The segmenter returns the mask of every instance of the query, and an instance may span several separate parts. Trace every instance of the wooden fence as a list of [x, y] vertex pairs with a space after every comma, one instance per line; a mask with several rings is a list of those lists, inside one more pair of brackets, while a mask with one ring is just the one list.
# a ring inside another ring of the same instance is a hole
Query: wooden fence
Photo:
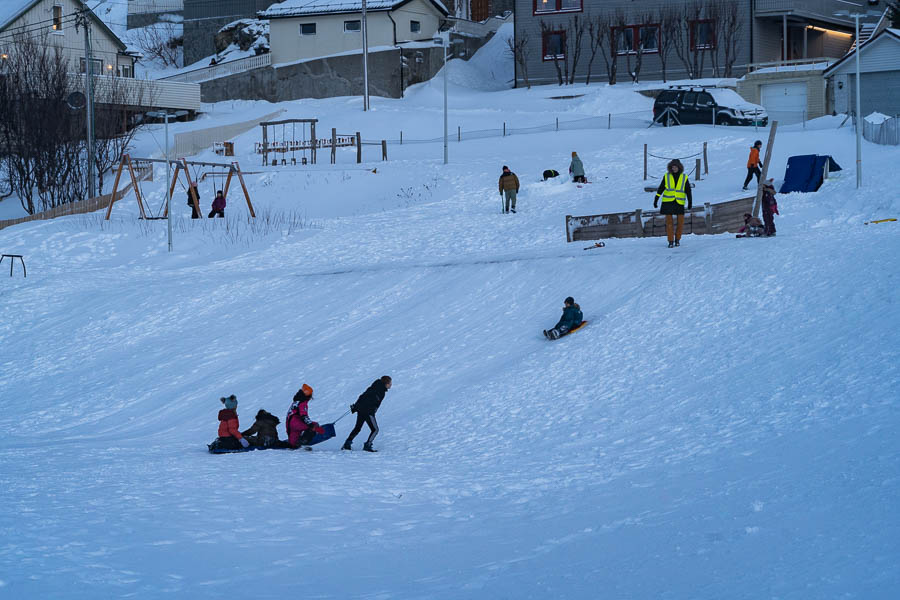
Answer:
[[[65, 203], [45, 211], [24, 217], [6, 220], [0, 220], [0, 230], [10, 226], [37, 220], [48, 220], [63, 216], [88, 213], [107, 208], [112, 197], [111, 193], [77, 202]], [[136, 169], [139, 181], [152, 180], [152, 166], [146, 167], [142, 166]], [[130, 182], [126, 187], [116, 193], [116, 201], [121, 200], [133, 188]]]
[[[566, 216], [567, 242], [613, 238], [665, 236], [665, 216], [657, 212], [645, 212], [638, 209], [633, 212], [582, 216]], [[703, 207], [697, 207], [685, 213], [683, 234], [702, 234], [735, 233], [744, 225], [743, 217], [744, 213], [752, 213], [754, 196], [715, 204], [706, 203]]]

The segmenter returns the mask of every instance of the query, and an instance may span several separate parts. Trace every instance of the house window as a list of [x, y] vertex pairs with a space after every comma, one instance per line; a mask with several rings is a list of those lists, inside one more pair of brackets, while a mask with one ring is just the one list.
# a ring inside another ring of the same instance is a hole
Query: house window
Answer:
[[714, 20], [689, 21], [690, 31], [690, 50], [714, 49], [716, 46]]
[[566, 36], [565, 31], [548, 31], [543, 33], [543, 60], [546, 61], [565, 58]]
[[411, 20], [410, 23], [410, 31], [413, 33], [419, 33], [421, 30], [421, 25], [420, 21]]
[[659, 49], [659, 25], [630, 25], [613, 29], [613, 42], [617, 55], [636, 54], [639, 50], [643, 53], [657, 53]]
[[534, 5], [533, 10], [534, 14], [539, 14], [565, 12], [577, 12], [582, 11], [583, 5], [583, 0], [534, 0]]
[[132, 67], [129, 65], [119, 65], [119, 76], [128, 78], [132, 78]]
[[54, 5], [52, 8], [52, 30], [55, 32], [61, 32], [63, 23], [62, 22], [63, 10], [62, 6]]
[[299, 36], [305, 36], [316, 35], [316, 23], [304, 23], [299, 25]]
[[344, 33], [359, 33], [361, 30], [361, 20], [351, 20], [349, 21], [344, 21]]
[[[91, 74], [95, 76], [103, 74], [103, 67], [101, 59], [92, 59], [92, 72]], [[86, 61], [84, 57], [80, 57], [80, 73], [86, 73]]]

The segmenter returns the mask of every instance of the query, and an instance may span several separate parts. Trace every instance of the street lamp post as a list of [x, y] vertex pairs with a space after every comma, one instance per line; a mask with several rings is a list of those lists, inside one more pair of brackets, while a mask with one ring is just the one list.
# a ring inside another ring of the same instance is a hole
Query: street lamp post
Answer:
[[363, 110], [368, 112], [369, 108], [368, 66], [368, 49], [367, 26], [367, 4], [366, 0], [362, 0], [362, 4], [361, 33], [363, 49], [363, 85], [364, 89], [363, 100]]
[[861, 84], [860, 61], [861, 46], [859, 33], [860, 29], [859, 23], [860, 17], [873, 16], [880, 16], [881, 13], [873, 11], [868, 11], [861, 13], [852, 13], [846, 10], [833, 13], [836, 16], [844, 16], [853, 18], [855, 22], [855, 41], [856, 45], [855, 54], [856, 77], [855, 84], [856, 139], [856, 186], [858, 190], [862, 185], [861, 162], [862, 164], [861, 148], [862, 126], [863, 128], [861, 109]]
[[447, 46], [443, 37], [437, 36], [433, 38], [434, 44], [442, 48], [443, 60], [443, 100], [444, 122], [443, 151], [443, 163], [448, 165], [448, 91], [447, 66]]

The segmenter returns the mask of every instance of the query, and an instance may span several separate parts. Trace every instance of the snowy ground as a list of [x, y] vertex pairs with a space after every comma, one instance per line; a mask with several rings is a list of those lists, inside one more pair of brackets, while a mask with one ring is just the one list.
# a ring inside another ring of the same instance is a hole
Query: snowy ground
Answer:
[[[900, 212], [890, 173], [900, 149], [865, 145], [865, 188], [855, 190], [853, 132], [828, 119], [778, 130], [772, 174], [780, 179], [788, 155], [827, 151], [847, 170], [814, 193], [780, 196], [779, 236], [764, 240], [737, 240], [730, 236], [688, 236], [676, 251], [659, 238], [609, 241], [606, 248], [588, 251], [565, 242], [564, 215], [651, 207], [641, 176], [643, 142], [661, 156], [687, 156], [709, 142], [711, 174], [695, 188], [697, 203], [739, 196], [749, 146], [766, 131], [709, 127], [585, 129], [454, 142], [445, 167], [440, 143], [390, 146], [391, 160], [357, 166], [348, 150], [335, 166], [262, 168], [251, 152], [258, 130], [235, 140], [247, 181], [260, 218], [249, 226], [238, 195], [230, 196], [227, 220], [192, 222], [179, 189], [174, 253], [166, 252], [164, 222], [137, 223], [133, 196], [118, 204], [108, 225], [97, 214], [33, 223], [0, 231], [2, 251], [26, 254], [29, 278], [5, 278], [0, 289], [0, 431], [0, 598], [215, 597], [248, 591], [260, 597], [363, 598], [893, 598], [900, 584], [898, 431], [900, 232], [895, 223], [862, 224]], [[351, 419], [338, 422], [338, 437], [307, 452], [274, 451], [209, 456], [221, 394], [237, 394], [243, 429], [260, 407], [282, 416], [303, 381], [316, 388], [311, 417], [324, 422], [338, 418], [374, 378], [386, 373], [395, 379], [380, 412], [376, 455], [338, 450]], [[649, 100], [622, 85], [484, 92], [451, 87], [451, 126], [473, 131], [511, 122], [520, 127], [649, 108]], [[364, 115], [356, 98], [285, 103], [286, 117], [319, 117], [322, 128], [363, 132], [365, 139], [437, 137], [441, 133], [441, 79], [412, 90], [404, 101], [374, 99], [374, 111]], [[569, 338], [549, 344], [539, 332], [554, 323], [567, 294], [579, 301], [591, 325]], [[221, 103], [204, 120], [172, 127], [178, 131], [253, 118], [273, 110], [265, 103]], [[501, 215], [496, 183], [501, 164], [512, 166], [523, 183], [516, 215]], [[579, 189], [563, 181], [538, 181], [545, 167], [565, 172], [572, 149], [582, 156], [593, 184]], [[134, 154], [159, 153], [159, 129], [141, 135]], [[159, 203], [164, 185], [159, 178], [144, 189]], [[208, 208], [212, 183], [200, 189]]]

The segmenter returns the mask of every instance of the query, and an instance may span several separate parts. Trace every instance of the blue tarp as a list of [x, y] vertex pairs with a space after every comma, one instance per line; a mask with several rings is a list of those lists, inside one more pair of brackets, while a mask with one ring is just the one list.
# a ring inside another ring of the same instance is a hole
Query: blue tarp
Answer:
[[838, 171], [842, 168], [834, 161], [830, 155], [800, 155], [789, 158], [785, 174], [784, 182], [778, 193], [801, 192], [816, 192], [822, 184], [826, 162], [828, 160], [829, 171]]

